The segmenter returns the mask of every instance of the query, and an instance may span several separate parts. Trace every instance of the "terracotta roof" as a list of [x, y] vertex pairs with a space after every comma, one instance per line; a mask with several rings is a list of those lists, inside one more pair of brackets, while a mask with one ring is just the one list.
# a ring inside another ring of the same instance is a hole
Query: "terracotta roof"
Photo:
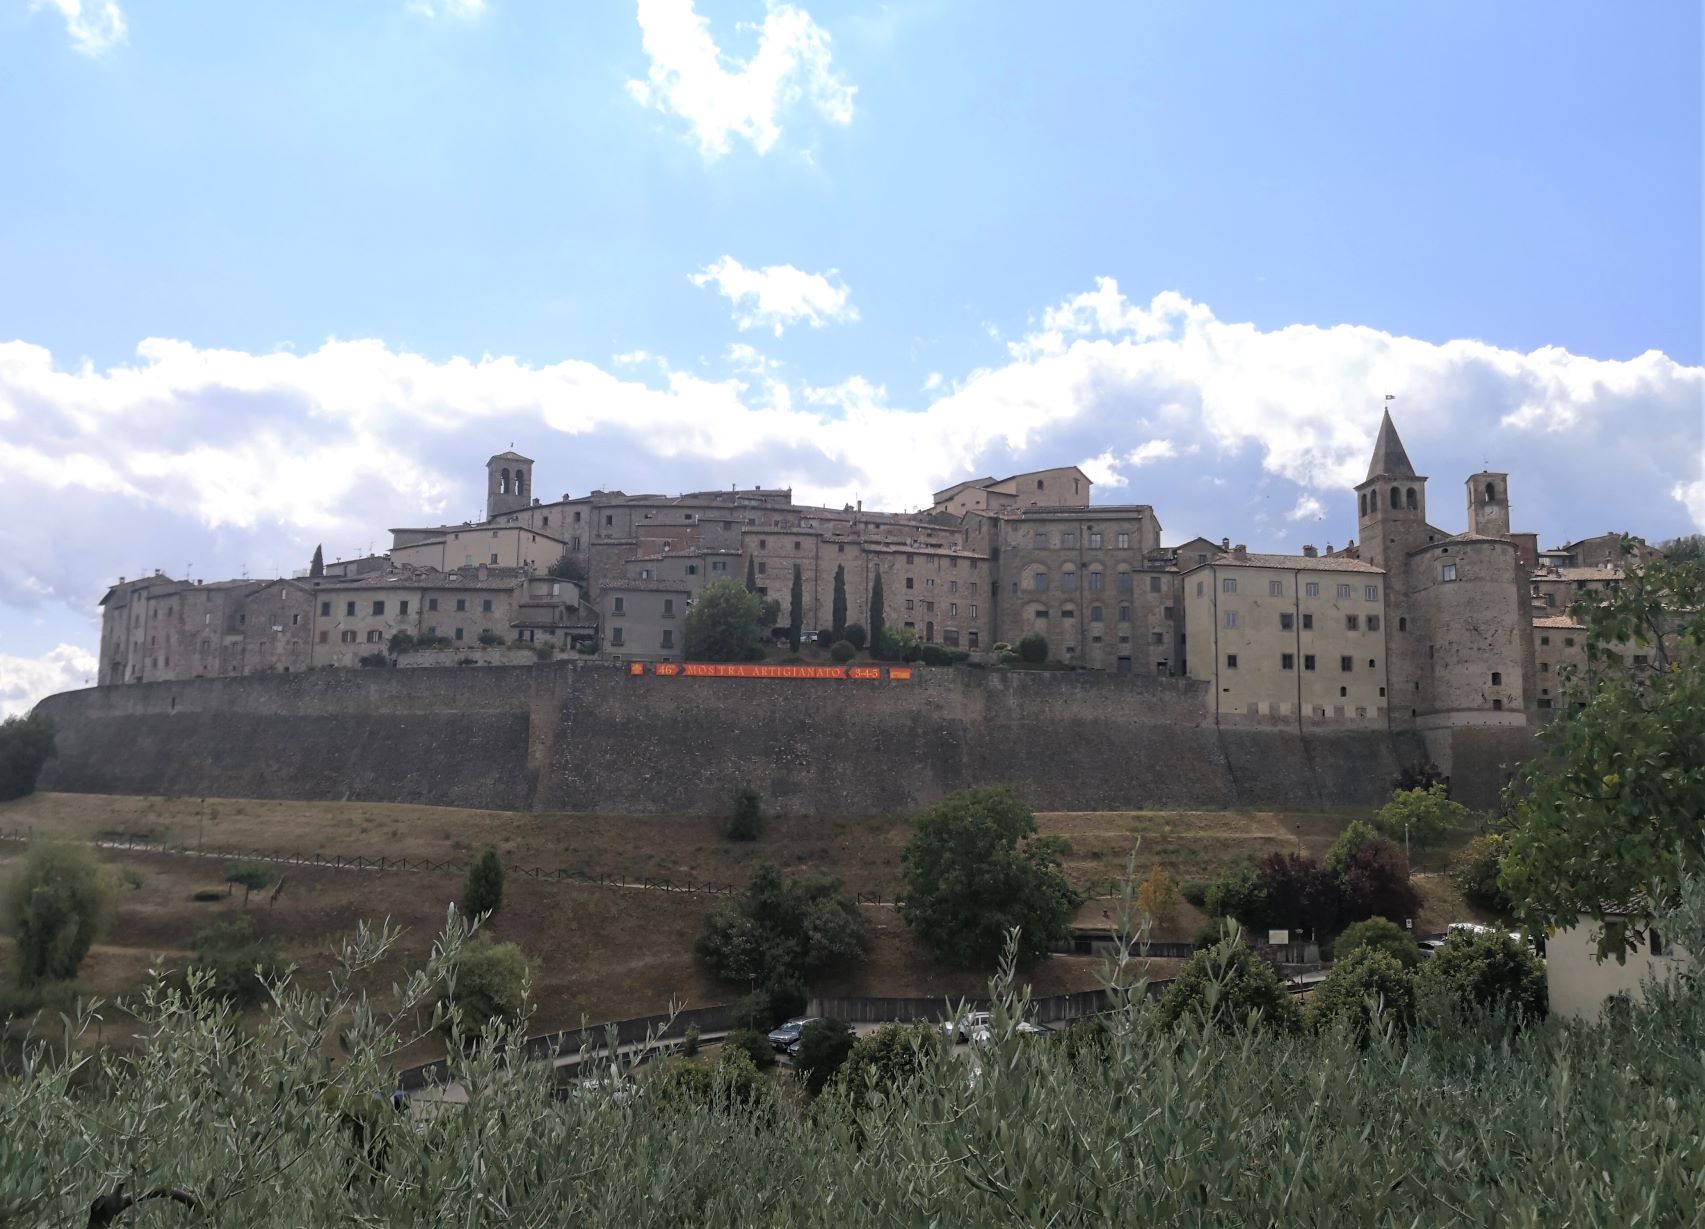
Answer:
[[1533, 572], [1531, 578], [1536, 581], [1566, 581], [1619, 580], [1627, 578], [1624, 570], [1619, 566], [1609, 568], [1569, 566], [1565, 567], [1540, 569]]
[[631, 591], [641, 591], [687, 593], [691, 590], [685, 582], [653, 580], [624, 579], [607, 583], [601, 586], [601, 593], [605, 595], [616, 592]]
[[1534, 627], [1585, 630], [1585, 625], [1566, 615], [1536, 617], [1531, 621]]
[[505, 590], [514, 589], [528, 573], [525, 569], [487, 565], [485, 579], [479, 576], [477, 566], [443, 572], [429, 568], [403, 568], [380, 573], [371, 573], [349, 578], [329, 578], [316, 582], [313, 587], [321, 591], [384, 588], [407, 588]]
[[1227, 553], [1187, 571], [1218, 566], [1239, 566], [1273, 568], [1292, 570], [1314, 570], [1382, 574], [1385, 570], [1360, 560], [1347, 558], [1339, 555], [1318, 557], [1301, 555], [1263, 554], [1250, 553], [1242, 557]]

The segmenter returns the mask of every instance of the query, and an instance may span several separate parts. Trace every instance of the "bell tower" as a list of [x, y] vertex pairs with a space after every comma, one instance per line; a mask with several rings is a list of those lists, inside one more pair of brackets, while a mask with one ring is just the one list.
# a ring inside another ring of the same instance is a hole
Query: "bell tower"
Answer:
[[1510, 515], [1508, 497], [1508, 474], [1488, 471], [1474, 474], [1467, 479], [1468, 525], [1471, 532], [1489, 537], [1510, 538]]
[[517, 511], [531, 504], [533, 460], [511, 450], [493, 456], [487, 462], [487, 520], [493, 520], [505, 514]]
[[1360, 558], [1395, 575], [1403, 573], [1408, 552], [1426, 541], [1426, 479], [1415, 473], [1388, 410], [1384, 414], [1365, 481], [1356, 488], [1358, 503], [1358, 527], [1361, 535]]

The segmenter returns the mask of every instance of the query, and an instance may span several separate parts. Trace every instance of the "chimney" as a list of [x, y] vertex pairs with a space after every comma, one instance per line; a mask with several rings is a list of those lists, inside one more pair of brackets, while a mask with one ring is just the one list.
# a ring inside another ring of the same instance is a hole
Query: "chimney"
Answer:
[[482, 581], [488, 579], [488, 564], [482, 563], [477, 566], [476, 572], [478, 579]]
[[1318, 548], [1314, 545], [1310, 544], [1303, 546], [1302, 551], [1304, 557], [1311, 558], [1318, 558]]
[[1221, 549], [1229, 552], [1231, 549], [1231, 542], [1229, 537], [1223, 537], [1221, 544]]
[[1238, 544], [1232, 550], [1233, 557], [1239, 559], [1247, 559], [1247, 548], [1246, 544]]

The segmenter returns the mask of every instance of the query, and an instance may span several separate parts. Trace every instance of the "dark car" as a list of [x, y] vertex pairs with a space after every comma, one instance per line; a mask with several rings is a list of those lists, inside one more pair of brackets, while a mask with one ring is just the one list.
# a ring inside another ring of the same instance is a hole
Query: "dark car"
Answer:
[[805, 1026], [815, 1021], [816, 1017], [798, 1017], [786, 1021], [768, 1033], [768, 1039], [777, 1052], [791, 1052], [792, 1047], [796, 1046]]

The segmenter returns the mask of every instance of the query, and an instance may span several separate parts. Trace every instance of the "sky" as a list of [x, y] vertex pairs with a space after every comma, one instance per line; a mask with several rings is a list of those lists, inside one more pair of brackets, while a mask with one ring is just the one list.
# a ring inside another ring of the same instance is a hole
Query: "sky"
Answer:
[[1695, 1], [1393, 4], [1135, 2], [628, 0], [569, 5], [518, 0], [300, 0], [287, 6], [156, 0], [0, 0], [0, 714], [93, 679], [101, 593], [120, 576], [265, 577], [388, 545], [387, 527], [478, 516], [487, 456], [512, 446], [534, 458], [539, 494], [791, 485], [798, 500], [902, 510], [965, 477], [1077, 463], [1095, 480], [1095, 501], [1152, 504], [1169, 543], [1203, 534], [1277, 552], [1345, 542], [1381, 411], [1389, 405], [1442, 528], [1465, 527], [1463, 480], [1480, 468], [1509, 472], [1514, 525], [1550, 545], [1615, 529], [1658, 540], [1705, 528], [1705, 377], [1701, 299], [1701, 9]]

